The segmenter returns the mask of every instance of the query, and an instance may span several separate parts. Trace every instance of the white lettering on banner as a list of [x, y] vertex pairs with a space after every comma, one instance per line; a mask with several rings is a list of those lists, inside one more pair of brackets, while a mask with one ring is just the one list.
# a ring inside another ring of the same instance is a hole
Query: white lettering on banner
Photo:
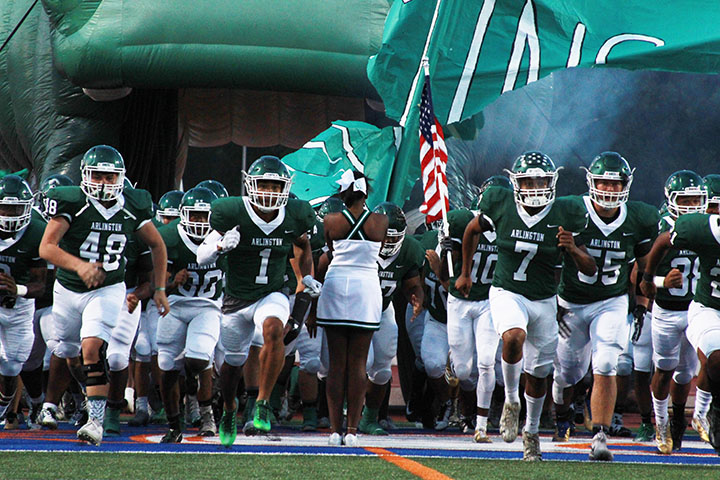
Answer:
[[532, 0], [528, 0], [520, 17], [511, 55], [507, 69], [502, 93], [513, 90], [517, 79], [525, 49], [525, 44], [528, 43], [530, 63], [526, 85], [538, 80], [540, 67], [540, 45], [538, 37], [535, 12], [534, 6]]

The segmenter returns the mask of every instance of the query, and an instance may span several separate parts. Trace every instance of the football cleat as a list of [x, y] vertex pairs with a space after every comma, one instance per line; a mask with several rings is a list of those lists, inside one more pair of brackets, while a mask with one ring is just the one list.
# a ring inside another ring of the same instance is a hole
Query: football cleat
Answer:
[[328, 417], [320, 417], [318, 420], [317, 428], [322, 429], [330, 428], [331, 425]]
[[462, 432], [466, 434], [473, 433], [476, 428], [476, 423], [475, 419], [471, 416], [462, 416], [461, 421]]
[[500, 433], [504, 441], [511, 444], [516, 438], [518, 434], [518, 430], [520, 407], [520, 403], [509, 403], [505, 402], [500, 420]]
[[663, 424], [656, 424], [655, 431], [655, 440], [658, 451], [662, 454], [669, 455], [672, 451], [673, 445], [669, 423]]
[[40, 412], [38, 416], [38, 423], [42, 426], [53, 430], [57, 429], [58, 425], [57, 421], [57, 414], [56, 410], [50, 408], [44, 407]]
[[316, 431], [318, 427], [317, 407], [303, 407], [303, 416], [302, 431]]
[[614, 413], [612, 419], [610, 430], [610, 435], [616, 437], [622, 437], [627, 438], [632, 437], [632, 432], [628, 428], [624, 427], [622, 415], [618, 413]]
[[150, 423], [153, 424], [167, 424], [168, 422], [167, 416], [164, 408], [159, 408], [161, 409], [155, 412], [154, 412], [150, 418]]
[[42, 403], [38, 403], [36, 404], [32, 404], [27, 418], [27, 425], [28, 429], [32, 430], [36, 430], [42, 427], [38, 422], [39, 415], [42, 408]]
[[358, 431], [368, 435], [379, 436], [385, 436], [389, 433], [383, 429], [377, 421], [369, 421], [365, 418], [361, 418], [358, 427]]
[[149, 424], [150, 420], [150, 416], [148, 411], [144, 410], [138, 409], [135, 413], [134, 417], [128, 421], [128, 425], [132, 427], [136, 427], [145, 426]]
[[654, 434], [654, 426], [650, 423], [642, 423], [639, 428], [637, 433], [633, 441], [640, 442], [649, 442], [653, 440]]
[[199, 436], [214, 436], [216, 433], [216, 426], [213, 414], [212, 409], [208, 409], [207, 411], [201, 413], [201, 424], [199, 430]]
[[341, 435], [339, 433], [335, 432], [330, 435], [328, 442], [328, 445], [333, 446], [342, 446], [343, 439]]
[[397, 430], [398, 428], [397, 426], [392, 419], [388, 418], [384, 419], [382, 419], [378, 422], [381, 427], [386, 431], [391, 430]]
[[457, 388], [459, 384], [459, 380], [457, 377], [451, 362], [449, 358], [448, 359], [445, 371], [445, 377], [446, 381], [451, 389]]
[[714, 396], [711, 404], [711, 408], [708, 419], [709, 425], [709, 431], [708, 431], [710, 443], [716, 451], [720, 453], [720, 405], [716, 405], [720, 402], [720, 400]]
[[542, 454], [541, 454], [539, 437], [538, 433], [529, 433], [524, 431], [522, 435], [523, 441], [523, 460], [528, 461], [542, 461]]
[[687, 427], [688, 423], [684, 416], [677, 419], [673, 417], [670, 421], [670, 427], [672, 442], [672, 451], [677, 451], [681, 450], [683, 437]]
[[77, 427], [80, 427], [86, 423], [87, 423], [89, 416], [87, 409], [87, 400], [83, 400], [79, 408], [77, 408], [73, 414], [70, 419], [70, 423]]
[[703, 442], [710, 443], [709, 433], [710, 427], [707, 417], [693, 416], [691, 424], [692, 428], [698, 433]]
[[434, 429], [438, 431], [446, 429], [450, 424], [450, 418], [453, 413], [453, 404], [452, 400], [447, 400], [444, 406], [442, 406], [438, 416], [435, 423]]
[[568, 442], [574, 430], [574, 425], [572, 425], [570, 421], [558, 421], [555, 429], [555, 433], [552, 439], [552, 442]]
[[589, 460], [600, 461], [613, 461], [613, 455], [610, 451], [607, 446], [607, 438], [605, 432], [601, 430], [597, 433], [595, 435], [592, 440], [591, 450], [589, 456]]
[[103, 427], [97, 419], [89, 419], [88, 422], [77, 431], [77, 438], [95, 446], [100, 446], [103, 436]]
[[8, 412], [5, 419], [4, 430], [15, 430], [19, 428], [20, 423], [17, 415], [13, 412]]
[[219, 434], [221, 444], [228, 448], [234, 444], [237, 434], [237, 427], [236, 418], [237, 406], [236, 409], [232, 411], [224, 410], [221, 420], [220, 419]]
[[266, 433], [271, 430], [271, 408], [267, 400], [257, 400], [256, 405], [255, 414], [253, 420], [253, 426], [258, 430]]
[[201, 423], [201, 419], [200, 408], [197, 396], [186, 395], [185, 412], [185, 420], [186, 424], [196, 427], [199, 427]]
[[120, 421], [119, 423], [120, 410], [115, 408], [107, 408], [105, 414], [103, 424], [103, 428], [106, 435], [110, 436], [120, 436]]
[[476, 443], [492, 443], [492, 441], [488, 435], [486, 429], [479, 428], [474, 431], [473, 441]]
[[160, 443], [181, 443], [183, 439], [182, 430], [169, 429], [167, 433], [164, 435], [160, 441]]

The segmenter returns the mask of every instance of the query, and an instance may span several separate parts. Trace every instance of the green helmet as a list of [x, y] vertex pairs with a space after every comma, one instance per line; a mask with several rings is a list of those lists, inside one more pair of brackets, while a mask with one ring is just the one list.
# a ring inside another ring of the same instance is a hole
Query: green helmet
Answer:
[[158, 204], [157, 219], [162, 222], [166, 219], [170, 221], [180, 216], [180, 206], [185, 193], [179, 190], [172, 190], [165, 193], [160, 199]]
[[224, 185], [218, 181], [214, 180], [204, 180], [196, 185], [196, 187], [201, 187], [206, 188], [212, 191], [216, 194], [218, 198], [225, 198], [229, 197], [229, 193]]
[[[589, 195], [593, 202], [605, 209], [611, 209], [619, 207], [621, 204], [626, 203], [629, 197], [630, 188], [633, 178], [633, 172], [625, 158], [615, 152], [608, 151], [602, 153], [594, 158], [589, 167], [585, 168], [586, 172], [586, 180], [589, 190]], [[618, 192], [605, 191], [597, 188], [596, 183], [599, 180], [621, 181], [623, 189]]]
[[[677, 217], [683, 214], [695, 212], [703, 212], [707, 209], [708, 193], [704, 180], [695, 172], [688, 170], [680, 170], [670, 175], [665, 183], [664, 191], [667, 202], [668, 210], [673, 217]], [[700, 203], [697, 205], [678, 205], [677, 200], [680, 196], [689, 197], [700, 197]]]
[[704, 177], [704, 182], [707, 190], [708, 196], [708, 208], [710, 208], [711, 204], [716, 207], [720, 207], [720, 174], [710, 174]]
[[59, 186], [73, 186], [74, 182], [67, 176], [63, 174], [52, 174], [47, 177], [41, 182], [38, 190], [36, 193], [36, 197], [35, 201], [38, 210], [45, 219], [48, 220], [53, 216], [47, 212], [49, 201], [47, 194], [50, 190]]
[[[288, 169], [285, 165], [278, 157], [266, 155], [256, 160], [245, 173], [245, 187], [250, 203], [265, 212], [277, 210], [285, 206], [287, 203], [292, 181]], [[271, 192], [259, 189], [258, 182], [269, 181], [280, 183], [280, 191], [276, 192]]]
[[335, 196], [331, 196], [326, 199], [320, 206], [317, 210], [316, 215], [321, 222], [327, 214], [332, 213], [336, 213], [340, 212], [345, 208], [345, 204], [340, 198]]
[[[523, 152], [514, 162], [511, 170], [505, 170], [509, 175], [514, 190], [515, 200], [518, 204], [529, 207], [541, 207], [549, 204], [555, 199], [556, 184], [558, 176], [558, 170], [550, 157], [538, 151]], [[520, 182], [524, 179], [541, 179], [545, 180], [545, 185], [540, 187], [526, 188], [521, 188]]]
[[511, 190], [513, 189], [512, 184], [509, 179], [509, 178], [503, 175], [495, 175], [488, 178], [481, 184], [479, 192], [479, 196], [472, 202], [471, 206], [471, 210], [479, 210], [479, 206], [482, 195], [489, 187], [494, 186]]
[[34, 197], [31, 189], [27, 183], [21, 177], [11, 174], [3, 177], [0, 181], [0, 231], [4, 232], [13, 233], [20, 231], [30, 223], [31, 219], [31, 213]]
[[402, 246], [407, 228], [407, 223], [405, 215], [402, 209], [398, 206], [391, 202], [384, 202], [375, 207], [373, 213], [383, 214], [387, 216], [389, 220], [385, 241], [379, 255], [386, 258], [391, 257], [398, 253]]
[[[182, 198], [180, 209], [180, 224], [190, 238], [201, 240], [207, 236], [211, 229], [210, 225], [211, 205], [219, 197], [212, 191], [203, 187], [195, 187], [186, 192]], [[191, 221], [191, 214], [205, 211], [207, 214], [206, 219], [202, 221]]]
[[[115, 148], [105, 145], [99, 145], [89, 149], [84, 155], [81, 161], [81, 187], [84, 193], [89, 197], [104, 201], [116, 200], [122, 193], [124, 185], [125, 167], [124, 161], [122, 156]], [[115, 182], [111, 184], [101, 183], [93, 181], [92, 175], [94, 172], [113, 173], [117, 174]]]

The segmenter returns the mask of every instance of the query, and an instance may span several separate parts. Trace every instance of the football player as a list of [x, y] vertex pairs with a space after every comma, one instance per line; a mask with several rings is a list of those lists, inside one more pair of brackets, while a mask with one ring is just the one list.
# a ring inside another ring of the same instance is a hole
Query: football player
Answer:
[[710, 442], [716, 451], [720, 453], [720, 407], [720, 288], [720, 216], [701, 213], [688, 213], [678, 217], [673, 227], [658, 237], [649, 255], [640, 287], [645, 295], [652, 298], [656, 295], [655, 276], [659, 264], [669, 249], [689, 250], [696, 253], [699, 259], [699, 277], [693, 298], [689, 306], [688, 311], [686, 335], [689, 342], [697, 353], [700, 364], [700, 372], [698, 376], [698, 385], [709, 385], [709, 392], [712, 396], [710, 424], [708, 433]]
[[[32, 219], [33, 194], [27, 183], [19, 176], [10, 174], [0, 180], [0, 418], [4, 418], [9, 406], [15, 395], [19, 376], [23, 366], [29, 357], [33, 343], [33, 331], [34, 299], [42, 296], [45, 286], [46, 265], [39, 257], [38, 250], [45, 227], [43, 220]], [[34, 408], [42, 399], [41, 392], [34, 392], [31, 400]], [[6, 419], [6, 427], [8, 422], [13, 423], [15, 412]]]
[[204, 180], [197, 184], [196, 187], [206, 188], [210, 190], [215, 193], [218, 198], [226, 198], [230, 196], [225, 186], [221, 183], [215, 180]]
[[125, 299], [124, 270], [125, 264], [124, 251], [129, 238], [134, 232], [151, 249], [156, 289], [153, 299], [165, 315], [169, 310], [164, 288], [167, 261], [165, 247], [159, 234], [152, 223], [152, 202], [148, 193], [139, 189], [123, 192], [125, 167], [123, 158], [117, 150], [104, 144], [88, 149], [81, 162], [82, 181], [80, 187], [57, 187], [49, 192], [48, 212], [51, 216], [40, 246], [40, 255], [58, 268], [54, 290], [53, 312], [59, 343], [55, 352], [58, 357], [69, 359], [78, 357], [82, 348], [83, 372], [86, 376], [89, 414], [89, 421], [78, 430], [77, 437], [94, 445], [100, 445], [103, 434], [103, 423], [108, 387], [107, 367], [105, 350]]
[[172, 190], [162, 195], [158, 203], [158, 206], [156, 214], [156, 218], [160, 224], [165, 225], [180, 217], [180, 206], [184, 193], [179, 190]]
[[[655, 371], [652, 380], [652, 398], [656, 422], [656, 444], [660, 453], [667, 454], [680, 449], [683, 435], [687, 425], [684, 412], [691, 381], [697, 370], [697, 355], [686, 337], [688, 308], [693, 297], [700, 262], [691, 250], [671, 250], [663, 258], [656, 271], [657, 291], [652, 310], [652, 342]], [[708, 194], [704, 180], [693, 171], [681, 170], [670, 175], [665, 184], [665, 194], [668, 212], [661, 218], [660, 233], [670, 230], [681, 215], [696, 212], [705, 213]], [[673, 418], [668, 422], [668, 394], [672, 397]]]
[[519, 156], [508, 173], [513, 186], [513, 191], [496, 186], [486, 189], [480, 201], [480, 212], [466, 227], [462, 242], [462, 271], [454, 286], [461, 296], [468, 297], [473, 284], [472, 269], [479, 236], [486, 231], [495, 231], [498, 257], [489, 294], [491, 316], [495, 329], [503, 341], [502, 364], [506, 398], [501, 419], [500, 432], [505, 442], [513, 442], [517, 436], [520, 409], [519, 386], [521, 371], [526, 373], [525, 397], [527, 404], [526, 424], [523, 430], [524, 460], [541, 460], [538, 430], [546, 391], [546, 377], [550, 374], [558, 340], [556, 285], [551, 280], [563, 249], [581, 273], [591, 278], [597, 271], [595, 261], [574, 238], [587, 226], [587, 209], [573, 198], [555, 198], [558, 171], [549, 156], [533, 150]]
[[[459, 210], [449, 213], [450, 233], [456, 276], [450, 279], [450, 296], [448, 300], [448, 313], [447, 340], [449, 344], [451, 361], [461, 386], [471, 378], [471, 373], [476, 370], [476, 417], [473, 440], [477, 443], [491, 443], [487, 433], [488, 414], [492, 396], [496, 384], [495, 373], [496, 354], [500, 338], [495, 330], [490, 313], [489, 292], [498, 255], [495, 232], [488, 230], [478, 236], [476, 249], [472, 253], [470, 276], [472, 285], [467, 295], [460, 293], [455, 286], [462, 267], [462, 241], [466, 227], [476, 216], [471, 210]], [[512, 192], [512, 186], [507, 177], [493, 176], [482, 183], [480, 196], [492, 186]], [[473, 207], [476, 212], [480, 206], [478, 200]]]
[[[570, 404], [573, 386], [583, 379], [591, 362], [594, 382], [591, 397], [591, 410], [594, 436], [590, 454], [590, 460], [612, 460], [612, 455], [607, 446], [606, 437], [609, 432], [617, 395], [616, 377], [618, 358], [622, 352], [628, 337], [627, 313], [629, 309], [628, 289], [632, 263], [636, 260], [642, 265], [656, 235], [659, 216], [656, 207], [640, 202], [628, 201], [634, 173], [626, 160], [616, 152], [604, 152], [593, 159], [585, 174], [590, 194], [573, 198], [587, 210], [590, 220], [586, 229], [578, 236], [597, 265], [597, 271], [590, 276], [579, 270], [573, 260], [566, 251], [558, 291], [558, 305], [561, 310], [560, 319], [567, 333], [560, 338], [557, 353], [558, 362], [553, 387], [558, 423], [558, 439], [568, 439], [570, 427]], [[646, 308], [638, 305], [633, 315], [645, 316]]]
[[406, 237], [407, 221], [401, 208], [391, 202], [383, 202], [373, 209], [374, 213], [386, 215], [389, 221], [387, 232], [378, 260], [380, 284], [383, 295], [383, 305], [380, 326], [373, 334], [367, 360], [368, 383], [363, 413], [358, 426], [358, 431], [371, 435], [385, 435], [389, 434], [378, 424], [378, 416], [380, 407], [392, 377], [391, 363], [397, 352], [398, 329], [395, 317], [395, 312], [392, 300], [395, 292], [398, 288], [413, 306], [415, 318], [422, 310], [424, 295], [420, 274], [424, 259], [424, 251], [418, 241], [411, 237]]
[[720, 174], [710, 174], [703, 178], [708, 192], [708, 201], [706, 214], [720, 214]]
[[[211, 205], [218, 197], [207, 188], [197, 187], [186, 192], [180, 205], [180, 219], [160, 228], [160, 232], [168, 249], [168, 259], [173, 276], [168, 286], [169, 297], [172, 313], [158, 321], [158, 360], [161, 371], [163, 404], [168, 417], [169, 430], [160, 443], [178, 443], [182, 442], [181, 415], [178, 409], [179, 399], [178, 379], [183, 365], [188, 376], [194, 378], [210, 368], [220, 332], [221, 302], [223, 271], [217, 263], [197, 265], [197, 248], [210, 232]], [[210, 396], [202, 396], [206, 393], [202, 388], [198, 397], [202, 422], [199, 433], [202, 437], [215, 435], [215, 427]], [[226, 261], [223, 256], [218, 262]]]
[[269, 432], [271, 427], [269, 397], [284, 362], [283, 330], [290, 314], [288, 297], [283, 292], [288, 255], [294, 244], [303, 252], [297, 261], [307, 288], [319, 290], [319, 284], [311, 277], [312, 259], [309, 241], [306, 232], [314, 226], [315, 213], [306, 201], [288, 199], [292, 182], [287, 167], [275, 156], [263, 156], [254, 162], [245, 175], [246, 196], [222, 198], [213, 204], [210, 220], [213, 230], [198, 249], [197, 258], [199, 265], [215, 262], [221, 254], [227, 256], [228, 267], [226, 279], [221, 328], [221, 341], [226, 357], [220, 374], [225, 409], [220, 426], [220, 438], [223, 446], [233, 445], [236, 435], [237, 388], [256, 325], [262, 329], [264, 343], [260, 355], [260, 376], [258, 397], [253, 424], [260, 432]]

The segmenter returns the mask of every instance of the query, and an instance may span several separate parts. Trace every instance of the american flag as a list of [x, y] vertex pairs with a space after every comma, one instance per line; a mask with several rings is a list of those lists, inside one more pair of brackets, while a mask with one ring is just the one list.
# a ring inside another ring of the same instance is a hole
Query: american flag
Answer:
[[430, 88], [430, 78], [426, 69], [425, 81], [422, 93], [419, 122], [420, 148], [420, 158], [424, 192], [424, 203], [419, 207], [420, 212], [426, 214], [426, 222], [429, 223], [443, 219], [443, 203], [445, 212], [449, 211], [448, 189], [447, 185], [446, 168], [448, 157], [442, 129], [434, 114]]

